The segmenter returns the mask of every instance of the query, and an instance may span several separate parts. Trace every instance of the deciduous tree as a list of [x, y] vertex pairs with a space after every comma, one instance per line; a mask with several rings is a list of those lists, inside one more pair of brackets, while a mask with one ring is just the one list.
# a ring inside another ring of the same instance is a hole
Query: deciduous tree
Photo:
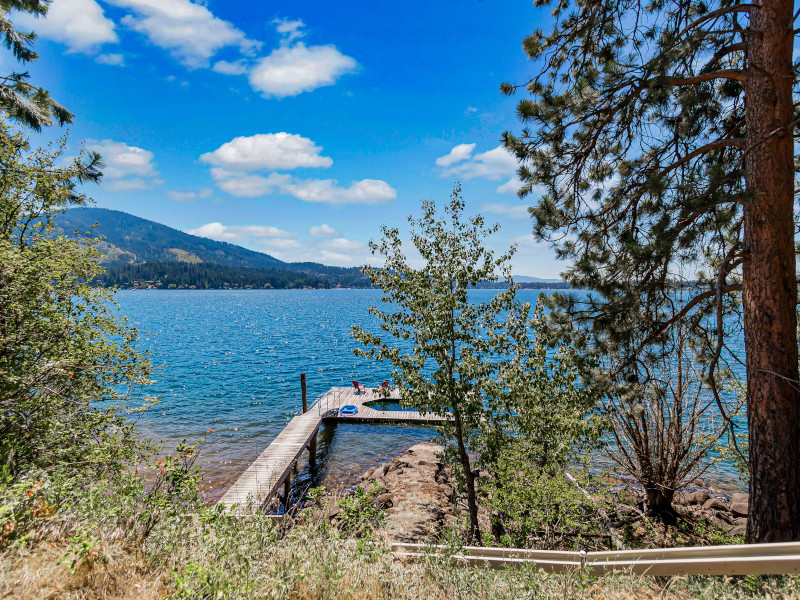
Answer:
[[445, 218], [440, 220], [434, 202], [423, 202], [421, 218], [410, 218], [412, 243], [424, 262], [419, 269], [410, 265], [397, 228], [382, 227], [380, 241], [371, 243], [371, 250], [386, 261], [382, 267], [365, 267], [363, 271], [383, 292], [381, 307], [370, 307], [369, 312], [377, 318], [385, 335], [372, 333], [355, 324], [352, 335], [365, 347], [354, 349], [357, 355], [390, 362], [393, 367], [392, 376], [402, 391], [403, 402], [425, 413], [451, 414], [453, 423], [442, 428], [443, 437], [452, 440], [465, 485], [470, 521], [470, 538], [480, 542], [474, 462], [466, 442], [485, 422], [494, 419], [487, 394], [496, 390], [496, 382], [505, 357], [513, 356], [516, 340], [526, 331], [530, 306], [517, 302], [513, 285], [484, 302], [473, 302], [468, 297], [469, 289], [483, 281], [496, 281], [501, 275], [511, 284], [510, 261], [513, 250], [497, 258], [485, 245], [485, 239], [497, 230], [497, 226], [487, 227], [482, 216], [464, 218], [460, 187], [456, 187], [445, 209]]
[[115, 315], [110, 291], [90, 286], [90, 281], [104, 270], [99, 264], [101, 253], [93, 246], [94, 240], [69, 238], [56, 229], [52, 219], [68, 206], [86, 203], [86, 198], [76, 188], [78, 183], [97, 178], [100, 165], [94, 156], [81, 156], [62, 166], [63, 141], [52, 149], [31, 149], [25, 136], [0, 122], [0, 477], [18, 477], [32, 470], [58, 466], [62, 472], [88, 467], [99, 478], [105, 469], [122, 469], [127, 461], [121, 456], [133, 450], [133, 430], [118, 409], [132, 387], [148, 382], [149, 362], [134, 350], [135, 331]]

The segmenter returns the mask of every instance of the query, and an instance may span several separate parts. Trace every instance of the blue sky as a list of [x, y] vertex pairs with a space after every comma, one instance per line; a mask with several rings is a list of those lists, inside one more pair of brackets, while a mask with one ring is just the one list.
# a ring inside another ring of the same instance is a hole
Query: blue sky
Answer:
[[[99, 206], [121, 210], [196, 234], [237, 243], [289, 261], [310, 260], [339, 265], [355, 265], [370, 261], [366, 241], [377, 236], [381, 223], [407, 229], [406, 216], [417, 212], [422, 198], [446, 202], [455, 180], [461, 180], [469, 212], [480, 212], [503, 227], [492, 243], [499, 249], [518, 243], [513, 269], [520, 274], [554, 278], [563, 268], [548, 247], [533, 242], [527, 203], [516, 198], [515, 161], [499, 147], [501, 132], [521, 129], [514, 112], [517, 99], [499, 95], [501, 81], [525, 82], [533, 70], [521, 49], [522, 39], [547, 20], [547, 12], [533, 8], [531, 0], [483, 0], [382, 2], [238, 2], [174, 0], [53, 0], [47, 20], [15, 15], [17, 24], [37, 31], [40, 61], [29, 68], [33, 79], [77, 115], [69, 129], [72, 151], [81, 145], [100, 151], [107, 165], [103, 183], [88, 190]], [[40, 143], [65, 133], [54, 127], [34, 139]], [[14, 60], [6, 53], [1, 67], [11, 70]]]

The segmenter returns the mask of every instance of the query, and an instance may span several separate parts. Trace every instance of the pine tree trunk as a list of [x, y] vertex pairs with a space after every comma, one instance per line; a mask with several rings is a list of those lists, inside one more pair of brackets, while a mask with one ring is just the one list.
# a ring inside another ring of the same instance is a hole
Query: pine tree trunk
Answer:
[[746, 85], [746, 119], [748, 150], [746, 161], [748, 188], [752, 195], [744, 207], [744, 249], [747, 254], [743, 274], [744, 321], [748, 385], [747, 398], [750, 439], [750, 501], [747, 532], [748, 542], [775, 542], [800, 540], [800, 394], [798, 390], [798, 357], [796, 323], [796, 274], [793, 219], [793, 139], [789, 124], [793, 121], [792, 80], [793, 6], [791, 0], [762, 0], [760, 7], [752, 10]]
[[463, 440], [463, 431], [460, 416], [457, 412], [454, 412], [454, 418], [455, 432], [460, 460], [465, 477], [466, 483], [468, 508], [470, 520], [470, 530], [469, 535], [473, 543], [481, 544], [475, 484], [475, 478], [472, 471], [471, 462]]

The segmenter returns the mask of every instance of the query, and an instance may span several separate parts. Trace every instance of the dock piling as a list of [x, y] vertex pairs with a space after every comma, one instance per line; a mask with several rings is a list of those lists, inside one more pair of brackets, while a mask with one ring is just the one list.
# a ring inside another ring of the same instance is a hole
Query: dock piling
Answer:
[[287, 474], [287, 475], [284, 481], [283, 506], [284, 514], [287, 510], [289, 505], [290, 500], [291, 482], [291, 474]]
[[302, 403], [303, 413], [308, 412], [307, 399], [306, 374], [305, 372], [301, 372], [301, 385]]

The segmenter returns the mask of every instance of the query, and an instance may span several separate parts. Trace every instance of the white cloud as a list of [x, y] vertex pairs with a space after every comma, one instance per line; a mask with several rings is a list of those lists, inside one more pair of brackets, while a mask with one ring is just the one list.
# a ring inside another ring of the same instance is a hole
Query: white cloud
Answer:
[[223, 74], [230, 75], [240, 75], [247, 72], [247, 65], [244, 60], [230, 61], [220, 60], [215, 63], [213, 67], [213, 71]]
[[210, 188], [204, 188], [197, 191], [192, 190], [186, 191], [170, 191], [166, 192], [167, 197], [179, 202], [186, 202], [194, 200], [198, 198], [208, 198], [213, 194], [213, 190]]
[[147, 150], [109, 139], [99, 141], [95, 140], [88, 140], [85, 145], [86, 149], [100, 153], [105, 166], [101, 169], [107, 182], [106, 189], [117, 191], [130, 191], [148, 189], [164, 183], [158, 178], [159, 174], [155, 166], [153, 153]]
[[303, 243], [295, 239], [278, 239], [274, 238], [272, 239], [266, 239], [256, 240], [254, 243], [260, 247], [270, 252], [276, 252], [294, 249], [300, 249], [304, 247]]
[[529, 216], [528, 207], [523, 205], [512, 205], [497, 203], [484, 203], [481, 207], [482, 212], [497, 214], [517, 218], [525, 218]]
[[243, 226], [226, 226], [219, 222], [213, 222], [201, 226], [197, 228], [186, 231], [187, 233], [219, 241], [233, 242], [237, 242], [248, 239], [268, 239], [273, 238], [292, 241], [296, 234], [282, 230], [276, 227], [270, 226], [251, 225]]
[[291, 181], [291, 176], [277, 173], [271, 173], [266, 177], [257, 175], [234, 173], [222, 169], [214, 168], [211, 173], [218, 186], [224, 191], [236, 197], [259, 197], [274, 193], [278, 191]]
[[110, 180], [105, 186], [105, 190], [118, 191], [138, 191], [152, 189], [164, 183], [164, 181], [160, 179], [131, 178], [131, 179]]
[[322, 240], [310, 238], [299, 240], [291, 240], [269, 239], [256, 241], [255, 245], [275, 257], [288, 262], [317, 262], [329, 265], [346, 266], [351, 267], [369, 262], [370, 256], [368, 245], [363, 242], [339, 238], [335, 240]]
[[67, 45], [70, 51], [92, 54], [102, 45], [108, 43], [116, 43], [118, 39], [113, 21], [105, 17], [103, 10], [95, 0], [52, 0], [46, 18], [37, 18], [26, 12], [15, 13], [13, 18], [16, 25], [23, 29], [35, 30], [41, 36]]
[[114, 66], [125, 66], [124, 56], [121, 54], [111, 54], [108, 53], [104, 54], [97, 55], [96, 62], [103, 64]]
[[496, 188], [496, 192], [500, 194], [517, 194], [518, 190], [522, 187], [523, 183], [518, 177], [513, 177], [505, 183], [501, 185]]
[[273, 238], [292, 239], [297, 237], [297, 233], [288, 232], [273, 226], [250, 225], [246, 226], [236, 226], [229, 228], [243, 237], [266, 238]]
[[193, 229], [186, 230], [187, 233], [220, 241], [238, 244], [267, 253], [281, 260], [292, 262], [319, 262], [343, 266], [353, 266], [369, 262], [370, 258], [369, 248], [367, 243], [342, 237], [330, 238], [309, 237], [301, 238], [295, 233], [283, 230], [275, 226], [255, 225], [240, 225], [236, 226], [226, 225], [220, 222], [212, 222]]
[[550, 251], [550, 246], [546, 243], [538, 241], [532, 234], [526, 234], [524, 235], [514, 236], [509, 238], [509, 242], [518, 246], [519, 252], [523, 254], [545, 252]]
[[396, 190], [383, 180], [366, 179], [353, 182], [347, 187], [339, 186], [336, 179], [307, 179], [295, 178], [288, 174], [272, 173], [266, 176], [228, 171], [220, 168], [213, 168], [211, 173], [219, 188], [235, 197], [259, 197], [276, 193], [293, 196], [301, 201], [318, 203], [341, 204], [378, 204], [396, 198]]
[[[492, 150], [462, 159], [444, 164], [440, 164], [438, 160], [447, 159], [450, 155], [437, 159], [437, 165], [445, 167], [442, 171], [442, 176], [456, 176], [464, 179], [481, 178], [491, 180], [503, 179], [514, 175], [518, 167], [517, 159], [502, 146], [498, 146]], [[459, 148], [458, 145], [451, 153]]]
[[296, 134], [280, 133], [259, 134], [247, 137], [238, 137], [224, 144], [215, 151], [201, 155], [200, 161], [229, 171], [286, 170], [307, 167], [327, 168], [333, 164], [332, 159], [321, 155], [322, 148], [309, 139]]
[[239, 240], [237, 235], [228, 231], [228, 228], [219, 222], [212, 222], [194, 229], [187, 230], [186, 233], [218, 241], [234, 242]]
[[275, 18], [272, 22], [276, 27], [276, 31], [283, 36], [285, 42], [290, 42], [297, 38], [304, 37], [306, 33], [301, 30], [306, 25], [301, 19], [291, 20], [283, 18]]
[[444, 167], [448, 167], [458, 162], [460, 162], [469, 158], [476, 145], [477, 144], [460, 144], [456, 146], [446, 155], [437, 158], [435, 162], [437, 166]]
[[333, 159], [321, 155], [322, 148], [309, 139], [298, 135], [283, 132], [271, 134], [259, 134], [248, 137], [238, 137], [224, 144], [214, 151], [202, 154], [199, 161], [211, 165], [211, 175], [219, 187], [233, 196], [242, 197], [259, 197], [274, 193], [290, 195], [302, 201], [341, 204], [353, 203], [374, 204], [394, 199], [397, 195], [396, 190], [384, 180], [366, 179], [352, 182], [348, 187], [340, 186], [336, 179], [305, 179], [294, 177], [288, 174], [273, 172], [265, 176], [260, 171], [290, 170], [300, 168], [327, 168], [333, 165]]
[[333, 250], [344, 252], [355, 251], [363, 249], [367, 246], [364, 242], [350, 240], [339, 237], [324, 243], [324, 247]]
[[356, 71], [358, 64], [356, 60], [343, 54], [334, 45], [316, 46], [306, 46], [302, 41], [290, 46], [284, 45], [272, 51], [269, 55], [258, 60], [249, 74], [250, 85], [266, 98], [294, 96], [317, 88], [334, 84], [342, 75]]
[[144, 35], [155, 45], [169, 50], [175, 58], [189, 68], [207, 67], [211, 58], [224, 47], [238, 47], [244, 54], [249, 54], [260, 45], [247, 38], [244, 33], [230, 23], [215, 16], [206, 6], [186, 0], [105, 0], [110, 4], [133, 11], [122, 19], [123, 24]]
[[317, 237], [332, 237], [338, 235], [338, 232], [332, 227], [324, 223], [318, 226], [312, 226], [309, 231], [310, 235]]
[[283, 187], [283, 191], [302, 201], [337, 204], [357, 203], [364, 204], [378, 204], [394, 199], [397, 195], [396, 191], [386, 182], [381, 180], [367, 179], [353, 182], [350, 186], [346, 187], [339, 186], [337, 180], [331, 179], [320, 180], [316, 179], [298, 180], [293, 183]]

